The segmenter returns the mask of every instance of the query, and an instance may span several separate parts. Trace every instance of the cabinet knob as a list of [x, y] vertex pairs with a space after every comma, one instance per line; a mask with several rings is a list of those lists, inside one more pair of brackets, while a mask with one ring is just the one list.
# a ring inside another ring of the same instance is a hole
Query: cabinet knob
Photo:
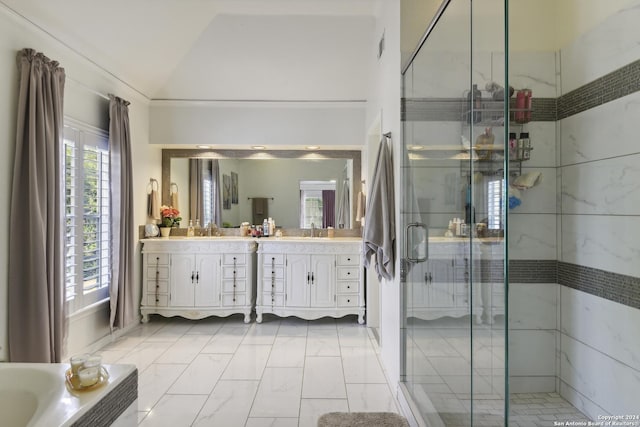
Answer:
[[347, 302], [350, 302], [350, 299], [347, 299]]
[[347, 258], [347, 261], [351, 261], [351, 258]]
[[347, 275], [350, 275], [352, 273], [348, 272], [347, 271]]
[[347, 288], [350, 289], [350, 286], [348, 284]]

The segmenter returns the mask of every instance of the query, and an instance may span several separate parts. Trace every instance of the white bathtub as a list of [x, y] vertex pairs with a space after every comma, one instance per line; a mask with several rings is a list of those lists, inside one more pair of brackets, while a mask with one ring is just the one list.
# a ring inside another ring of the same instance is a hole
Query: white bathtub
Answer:
[[106, 365], [110, 377], [108, 383], [92, 391], [70, 393], [65, 384], [65, 372], [70, 368], [68, 364], [0, 363], [0, 424], [4, 427], [39, 427], [68, 426], [79, 420], [86, 413], [110, 391], [135, 370], [135, 365]]

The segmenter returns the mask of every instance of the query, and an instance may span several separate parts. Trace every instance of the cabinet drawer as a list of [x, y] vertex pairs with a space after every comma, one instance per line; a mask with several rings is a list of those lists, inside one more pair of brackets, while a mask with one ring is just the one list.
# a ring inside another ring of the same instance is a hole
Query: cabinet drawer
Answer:
[[168, 281], [166, 280], [159, 280], [158, 279], [157, 284], [155, 280], [151, 280], [147, 282], [147, 292], [150, 293], [156, 293], [156, 288], [159, 293], [168, 293]]
[[263, 280], [262, 286], [263, 290], [263, 292], [267, 293], [271, 293], [272, 289], [272, 285], [275, 289], [273, 290], [277, 293], [281, 293], [285, 292], [285, 288], [284, 281], [282, 280], [278, 280], [272, 281], [269, 277], [268, 281], [267, 279]]
[[159, 295], [158, 294], [157, 299], [155, 294], [147, 294], [147, 305], [150, 306], [164, 307], [168, 306], [168, 295]]
[[234, 283], [235, 285], [235, 292], [244, 292], [246, 289], [246, 280], [244, 279], [242, 280], [236, 280], [235, 282], [232, 280], [224, 280], [223, 283], [223, 292], [234, 292]]
[[337, 270], [337, 276], [338, 280], [357, 280], [359, 277], [359, 268], [351, 267], [338, 267]]
[[341, 294], [358, 293], [359, 289], [359, 283], [357, 282], [338, 282], [337, 285], [337, 290], [339, 294]]
[[277, 279], [283, 280], [285, 275], [284, 268], [285, 267], [277, 267], [273, 268], [265, 266], [263, 270], [263, 276], [264, 282], [270, 282], [274, 275], [276, 280]]
[[284, 306], [284, 294], [276, 294], [272, 296], [272, 295], [268, 293], [264, 293], [263, 296], [262, 301], [262, 305], [265, 306], [276, 306], [280, 307]]
[[353, 307], [358, 306], [358, 296], [356, 295], [338, 295], [337, 298], [338, 307]]
[[150, 253], [152, 254], [146, 254], [148, 267], [154, 267], [157, 265], [169, 265], [169, 254], [156, 254]]
[[226, 266], [224, 267], [223, 268], [223, 279], [233, 279], [234, 277], [234, 271], [235, 273], [235, 277], [239, 279], [243, 279], [246, 278], [246, 267], [232, 267]]
[[162, 280], [167, 280], [169, 277], [169, 267], [163, 266], [165, 267], [157, 267], [153, 266], [155, 267], [148, 267], [147, 274], [147, 279], [150, 281], [154, 281], [156, 278]]
[[246, 295], [244, 294], [236, 294], [235, 296], [232, 294], [223, 294], [222, 297], [222, 305], [225, 306], [242, 306], [246, 305]]
[[223, 265], [229, 265], [233, 266], [234, 264], [234, 258], [235, 260], [235, 265], [241, 265], [246, 264], [246, 254], [223, 254], [223, 259], [222, 261]]
[[263, 254], [263, 265], [265, 268], [272, 265], [280, 265], [280, 266], [285, 264], [285, 255], [283, 254]]
[[340, 255], [337, 255], [337, 264], [340, 266], [358, 266], [360, 261], [360, 257], [359, 254], [344, 254]]

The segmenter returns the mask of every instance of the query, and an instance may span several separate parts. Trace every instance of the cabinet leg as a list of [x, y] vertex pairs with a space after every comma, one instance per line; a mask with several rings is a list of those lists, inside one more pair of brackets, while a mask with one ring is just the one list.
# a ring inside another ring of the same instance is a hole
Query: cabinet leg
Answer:
[[252, 312], [248, 311], [250, 312], [246, 312], [245, 315], [244, 319], [244, 323], [250, 323], [251, 318], [250, 313]]
[[142, 323], [148, 323], [149, 319], [149, 315], [147, 314], [143, 314], [142, 317]]
[[482, 319], [481, 315], [476, 315], [474, 316], [475, 318], [475, 323], [478, 325], [482, 324]]
[[360, 325], [364, 324], [364, 312], [360, 312], [358, 315], [358, 322]]
[[261, 312], [257, 312], [256, 322], [258, 323], [262, 323], [262, 314]]

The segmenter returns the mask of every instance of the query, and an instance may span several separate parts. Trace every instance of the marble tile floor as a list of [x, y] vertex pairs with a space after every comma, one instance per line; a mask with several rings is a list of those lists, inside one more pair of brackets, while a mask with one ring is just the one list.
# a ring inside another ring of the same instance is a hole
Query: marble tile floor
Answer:
[[[473, 404], [473, 426], [504, 426], [504, 372], [505, 346], [503, 325], [474, 325], [473, 336], [473, 370], [471, 366], [471, 346], [467, 319], [449, 319], [430, 321], [414, 320], [408, 330], [407, 345], [409, 389], [413, 390], [414, 398], [425, 419], [431, 419], [436, 412], [446, 427], [467, 427], [471, 425], [471, 414]], [[509, 397], [509, 425], [519, 427], [550, 427], [559, 421], [590, 421], [587, 417], [558, 394], [542, 392], [538, 393], [512, 393]], [[470, 375], [473, 372], [473, 397]]]
[[358, 325], [355, 315], [339, 319], [324, 318], [314, 321], [266, 316], [262, 324], [244, 324], [243, 317], [234, 315], [227, 318], [213, 317], [197, 321], [152, 316], [150, 322], [142, 325], [100, 350], [105, 363], [129, 363], [137, 365], [139, 373], [138, 420], [140, 426], [160, 427], [197, 426], [253, 427], [266, 426], [316, 426], [317, 418], [324, 413], [335, 411], [398, 411], [398, 405], [393, 397], [380, 363], [377, 344], [373, 334], [364, 326]]

